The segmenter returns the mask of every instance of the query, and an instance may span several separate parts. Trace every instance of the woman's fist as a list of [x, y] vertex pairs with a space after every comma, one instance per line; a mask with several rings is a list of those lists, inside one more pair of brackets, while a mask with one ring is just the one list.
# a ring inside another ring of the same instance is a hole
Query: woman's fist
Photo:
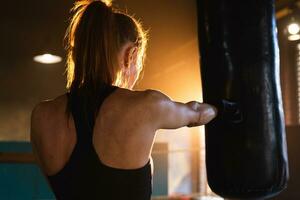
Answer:
[[186, 126], [188, 127], [192, 127], [199, 126], [209, 123], [212, 119], [216, 117], [217, 113], [217, 111], [216, 107], [212, 106], [212, 105], [204, 103], [200, 103], [196, 101], [193, 101], [186, 103], [191, 109], [199, 113], [199, 117], [198, 120]]

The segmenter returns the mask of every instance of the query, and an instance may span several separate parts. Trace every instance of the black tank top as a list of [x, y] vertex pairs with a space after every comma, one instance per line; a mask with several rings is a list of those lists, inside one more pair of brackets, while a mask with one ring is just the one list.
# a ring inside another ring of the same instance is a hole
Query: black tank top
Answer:
[[[105, 165], [100, 161], [92, 143], [92, 131], [88, 131], [87, 124], [83, 123], [81, 103], [79, 98], [68, 93], [68, 98], [72, 98], [71, 110], [76, 128], [77, 142], [71, 155], [65, 166], [57, 173], [55, 175], [47, 176], [50, 185], [57, 199], [62, 200], [78, 199], [87, 200], [150, 200], [152, 191], [152, 183], [151, 164], [150, 159], [145, 166], [137, 169], [121, 169], [115, 168]], [[106, 85], [101, 93], [102, 93], [100, 107], [104, 99], [109, 95], [117, 88], [116, 86]]]

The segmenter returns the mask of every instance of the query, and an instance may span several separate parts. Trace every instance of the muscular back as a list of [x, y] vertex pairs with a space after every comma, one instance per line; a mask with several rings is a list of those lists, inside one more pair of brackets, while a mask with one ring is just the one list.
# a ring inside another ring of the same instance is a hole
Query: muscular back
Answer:
[[[208, 122], [201, 113], [208, 104], [200, 104], [194, 101], [186, 104], [172, 101], [169, 97], [160, 92], [155, 90], [137, 91], [133, 91], [121, 88], [118, 88], [110, 95], [105, 100], [101, 106], [96, 119], [93, 134], [93, 144], [98, 156], [102, 163], [115, 168], [130, 169], [138, 168], [144, 166], [150, 158], [151, 150], [154, 141], [154, 137], [157, 130], [162, 128], [167, 129], [173, 129], [185, 126], [198, 126]], [[60, 171], [64, 166], [68, 160], [72, 152], [77, 141], [75, 126], [72, 116], [68, 119], [65, 114], [67, 98], [65, 94], [54, 99], [39, 103], [34, 109], [32, 113], [31, 126], [31, 139], [35, 155], [39, 164], [47, 175], [53, 175]]]

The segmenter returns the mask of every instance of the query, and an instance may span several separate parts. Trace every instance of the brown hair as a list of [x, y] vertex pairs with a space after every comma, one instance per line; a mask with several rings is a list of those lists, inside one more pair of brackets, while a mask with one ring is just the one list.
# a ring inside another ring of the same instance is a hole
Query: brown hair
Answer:
[[[67, 66], [66, 70], [67, 76], [67, 87], [70, 95], [75, 93], [81, 96], [83, 100], [82, 107], [83, 105], [86, 119], [88, 112], [87, 108], [90, 107], [95, 117], [98, 111], [98, 106], [100, 95], [100, 88], [105, 84], [114, 85], [120, 87], [128, 87], [128, 83], [129, 77], [124, 77], [119, 65], [117, 57], [119, 51], [124, 44], [129, 41], [133, 42], [138, 48], [138, 58], [137, 69], [138, 75], [143, 74], [143, 64], [145, 56], [145, 52], [147, 41], [147, 35], [138, 21], [128, 14], [113, 9], [110, 1], [90, 0], [82, 0], [75, 2], [71, 11], [73, 15], [66, 33], [65, 38], [67, 54]], [[70, 113], [71, 102], [68, 100], [67, 109], [67, 113]]]

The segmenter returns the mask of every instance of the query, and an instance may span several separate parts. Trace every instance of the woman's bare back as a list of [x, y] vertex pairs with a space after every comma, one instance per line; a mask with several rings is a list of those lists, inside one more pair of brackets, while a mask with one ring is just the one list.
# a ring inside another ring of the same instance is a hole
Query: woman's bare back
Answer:
[[[118, 88], [106, 98], [101, 106], [95, 121], [93, 136], [93, 140], [94, 148], [101, 162], [106, 165], [116, 168], [129, 169], [139, 168], [145, 165], [149, 160], [155, 134], [155, 130], [147, 125], [147, 110], [143, 105], [145, 103], [145, 91], [133, 91], [121, 88]], [[38, 160], [44, 171], [48, 175], [52, 175], [57, 173], [64, 167], [71, 155], [77, 141], [75, 125], [72, 116], [69, 119], [69, 128], [67, 122], [68, 120], [64, 112], [66, 107], [67, 99], [67, 95], [61, 95], [53, 100], [42, 102], [36, 108], [40, 114], [36, 122], [37, 126], [32, 126], [33, 131], [37, 133], [35, 135], [34, 150], [38, 156]]]
[[[118, 88], [106, 98], [101, 106], [95, 121], [93, 136], [93, 142], [95, 150], [101, 162], [106, 165], [111, 167], [125, 169], [134, 169], [142, 167], [149, 161], [155, 134], [158, 129], [176, 129], [185, 126], [191, 127], [203, 125], [209, 122], [215, 117], [217, 112], [216, 108], [210, 105], [193, 101], [186, 103], [172, 101], [169, 97], [157, 90], [133, 91], [121, 88]], [[43, 102], [37, 105], [32, 112], [31, 125], [31, 141], [33, 145], [33, 149], [39, 164], [47, 175], [51, 175], [55, 174], [61, 170], [67, 162], [71, 155], [76, 143], [76, 132], [74, 122], [71, 116], [68, 120], [65, 114], [67, 99], [66, 95], [62, 95], [53, 100]], [[70, 126], [67, 127], [68, 121]]]

